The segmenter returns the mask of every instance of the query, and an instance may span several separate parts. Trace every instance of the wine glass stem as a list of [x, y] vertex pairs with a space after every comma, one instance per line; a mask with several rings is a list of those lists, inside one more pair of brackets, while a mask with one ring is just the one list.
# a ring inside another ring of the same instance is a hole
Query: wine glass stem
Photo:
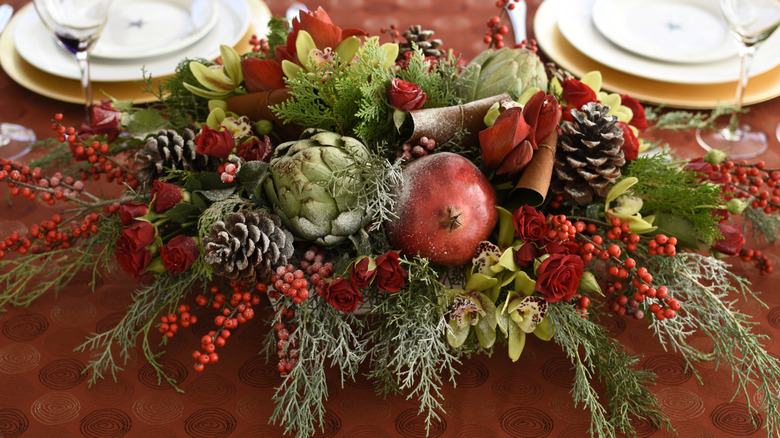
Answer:
[[78, 62], [80, 71], [81, 83], [82, 88], [85, 101], [85, 120], [88, 125], [91, 124], [91, 113], [90, 109], [93, 103], [90, 75], [89, 53], [87, 50], [76, 52], [75, 56]]
[[726, 139], [733, 141], [741, 139], [742, 133], [739, 129], [739, 113], [741, 112], [743, 105], [744, 90], [748, 83], [750, 67], [752, 63], [754, 54], [756, 50], [756, 45], [751, 45], [739, 44], [740, 64], [739, 78], [737, 84], [735, 103], [736, 110], [732, 113], [728, 128], [723, 134]]

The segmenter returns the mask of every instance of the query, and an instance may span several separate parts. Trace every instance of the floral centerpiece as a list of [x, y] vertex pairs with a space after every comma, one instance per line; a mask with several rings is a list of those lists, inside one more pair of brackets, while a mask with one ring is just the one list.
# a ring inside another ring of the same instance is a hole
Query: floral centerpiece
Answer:
[[[273, 420], [302, 437], [315, 433], [324, 416], [325, 367], [337, 367], [343, 379], [354, 378], [363, 362], [380, 391], [407, 391], [430, 424], [442, 407], [439, 389], [457, 374], [459, 358], [479, 351], [520, 358], [529, 335], [560, 345], [576, 370], [571, 396], [590, 411], [593, 437], [633, 433], [632, 419], [641, 417], [658, 426], [669, 425], [650, 389], [654, 377], [599, 324], [611, 313], [644, 321], [665, 347], [681, 353], [690, 367], [708, 359], [730, 367], [746, 397], [755, 388], [765, 394], [756, 408], [765, 412], [768, 435], [776, 434], [780, 423], [780, 363], [762, 348], [748, 318], [733, 305], [735, 295], [757, 300], [746, 280], [730, 273], [723, 256], [740, 256], [768, 274], [774, 269], [766, 257], [743, 246], [746, 226], [766, 240], [778, 238], [778, 172], [760, 164], [735, 163], [714, 152], [695, 160], [677, 160], [667, 149], [642, 140], [644, 130], [708, 121], [682, 113], [648, 111], [632, 97], [604, 92], [598, 71], [579, 78], [541, 61], [532, 44], [503, 48], [501, 17], [490, 20], [489, 49], [466, 61], [418, 25], [402, 33], [391, 27], [388, 43], [359, 29], [340, 29], [321, 8], [292, 20], [272, 19], [267, 37], [253, 40], [254, 50], [242, 55], [223, 45], [220, 60], [184, 60], [174, 76], [152, 90], [160, 99], [149, 107], [108, 101], [94, 108], [92, 124], [69, 128], [58, 114], [52, 122], [57, 136], [45, 158], [28, 166], [3, 158], [0, 179], [11, 186], [11, 195], [70, 205], [60, 213], [30, 228], [30, 236], [13, 234], [0, 241], [0, 303], [22, 307], [49, 290], [59, 290], [84, 269], [103, 276], [114, 262], [139, 283], [124, 317], [115, 327], [88, 337], [80, 348], [93, 352], [87, 368], [93, 381], [118, 372], [140, 338], [148, 362], [172, 385], [153, 348], [195, 323], [214, 326], [192, 350], [193, 369], [206, 372], [241, 324], [255, 317], [267, 318], [266, 353], [283, 377], [276, 393]], [[90, 192], [90, 179], [118, 183], [114, 196], [99, 197]], [[715, 349], [703, 352], [686, 341], [694, 331], [710, 336]], [[220, 312], [213, 320], [198, 320], [199, 312], [211, 308]]]

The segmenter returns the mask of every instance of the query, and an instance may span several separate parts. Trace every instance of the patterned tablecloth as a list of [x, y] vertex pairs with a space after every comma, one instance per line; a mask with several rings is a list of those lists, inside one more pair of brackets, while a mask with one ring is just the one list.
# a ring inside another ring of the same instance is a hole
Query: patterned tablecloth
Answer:
[[[211, 313], [200, 313], [200, 323], [173, 338], [160, 362], [184, 392], [180, 394], [166, 384], [160, 385], [139, 349], [115, 379], [108, 378], [90, 386], [83, 371], [89, 354], [73, 352], [89, 333], [110, 329], [122, 316], [134, 283], [115, 266], [117, 272], [101, 280], [92, 292], [84, 275], [57, 296], [47, 295], [26, 308], [0, 313], [0, 437], [63, 437], [268, 437], [283, 436], [283, 429], [267, 424], [273, 409], [272, 397], [280, 379], [274, 366], [258, 355], [266, 328], [259, 317], [239, 328], [220, 354], [219, 363], [209, 365], [204, 373], [194, 372], [190, 354], [210, 327]], [[586, 437], [590, 414], [574, 406], [569, 394], [573, 375], [569, 362], [555, 345], [531, 337], [520, 360], [513, 364], [500, 349], [491, 357], [477, 356], [462, 361], [456, 389], [450, 384], [444, 384], [444, 413], [428, 432], [430, 437]], [[731, 399], [737, 388], [728, 371], [705, 364], [700, 367], [699, 382], [680, 356], [664, 350], [641, 321], [614, 317], [605, 322], [611, 332], [629, 351], [643, 354], [638, 365], [659, 375], [653, 391], [681, 437], [765, 436], [762, 416], [751, 422], [742, 398]], [[358, 26], [376, 35], [380, 27], [396, 23], [402, 29], [416, 23], [436, 30], [447, 46], [460, 48], [468, 58], [485, 48], [481, 40], [487, 19], [497, 12], [492, 2], [415, 0], [332, 0], [321, 2], [336, 23], [344, 27]], [[427, 433], [416, 403], [401, 396], [377, 397], [372, 384], [363, 378], [341, 385], [336, 373], [330, 373], [327, 408], [321, 437], [423, 437]], [[81, 107], [35, 95], [12, 82], [4, 73], [0, 73], [0, 119], [34, 126], [40, 137], [48, 135], [48, 118], [57, 111], [77, 119]], [[733, 258], [734, 272], [748, 276], [768, 307], [750, 303], [741, 307], [759, 322], [754, 331], [766, 335], [765, 345], [775, 355], [780, 354], [780, 296], [777, 292], [777, 275], [761, 278], [749, 264]], [[54, 213], [45, 204], [14, 201], [0, 203], [0, 236], [27, 231], [27, 226]], [[778, 123], [780, 99], [757, 105], [749, 116], [768, 130]], [[698, 154], [690, 132], [663, 136], [687, 156]], [[635, 424], [640, 437], [664, 437], [673, 435], [642, 422]], [[775, 138], [765, 160], [777, 166], [780, 146]], [[275, 15], [283, 13], [290, 0], [275, 0], [268, 3]], [[780, 267], [777, 246], [763, 248]], [[707, 339], [697, 336], [692, 342], [706, 348]], [[2, 188], [0, 196], [5, 201], [8, 189]], [[24, 1], [14, 0], [10, 2], [19, 8]]]

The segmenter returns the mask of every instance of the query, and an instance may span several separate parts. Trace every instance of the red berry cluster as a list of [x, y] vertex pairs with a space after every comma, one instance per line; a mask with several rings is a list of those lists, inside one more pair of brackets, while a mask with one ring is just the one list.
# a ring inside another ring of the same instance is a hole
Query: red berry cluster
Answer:
[[417, 145], [413, 145], [409, 142], [404, 142], [401, 147], [396, 157], [408, 162], [413, 159], [428, 155], [430, 153], [434, 150], [436, 145], [435, 140], [425, 137], [421, 137], [419, 140]]
[[401, 35], [396, 24], [390, 24], [389, 27], [381, 27], [380, 29], [380, 33], [387, 33], [391, 38], [393, 43], [397, 43], [399, 40]]
[[221, 181], [225, 183], [232, 183], [240, 170], [240, 166], [236, 164], [231, 162], [223, 163], [218, 167], [217, 173], [220, 174]]
[[277, 310], [276, 317], [277, 322], [274, 326], [277, 342], [277, 355], [279, 359], [277, 366], [278, 373], [283, 376], [288, 374], [293, 368], [297, 362], [299, 352], [297, 349], [298, 343], [295, 337], [296, 325], [289, 321], [296, 315], [292, 308], [282, 306]]
[[68, 142], [74, 158], [92, 164], [79, 175], [83, 181], [90, 179], [98, 181], [104, 174], [108, 182], [115, 182], [119, 184], [126, 184], [135, 189], [139, 184], [134, 175], [125, 167], [109, 155], [110, 149], [109, 144], [92, 141], [89, 146], [85, 146], [84, 140], [77, 133], [75, 127], [66, 127], [60, 123], [63, 119], [63, 115], [58, 113], [54, 117], [51, 128], [57, 135], [60, 142]]
[[190, 314], [190, 306], [185, 304], [178, 305], [178, 316], [176, 311], [160, 317], [161, 322], [158, 328], [159, 332], [163, 334], [168, 338], [172, 338], [178, 331], [179, 326], [187, 328], [193, 324], [197, 323], [197, 316]]
[[[495, 4], [497, 8], [501, 11], [499, 15], [494, 16], [489, 19], [486, 24], [488, 28], [483, 38], [483, 42], [490, 48], [500, 48], [504, 47], [504, 36], [509, 32], [509, 28], [502, 23], [502, 18], [506, 15], [506, 11], [514, 9], [518, 0], [497, 0]], [[525, 39], [521, 44], [515, 47], [527, 48], [536, 51], [536, 44], [533, 40], [530, 44]]]
[[266, 57], [270, 56], [270, 47], [266, 38], [258, 38], [258, 34], [252, 34], [248, 42], [252, 45], [252, 51], [255, 52], [260, 53], [266, 56]]
[[327, 279], [331, 277], [334, 269], [333, 263], [325, 262], [325, 252], [316, 246], [312, 246], [304, 253], [304, 259], [300, 263], [300, 268], [304, 269], [309, 278], [311, 284], [313, 285], [315, 292], [321, 295], [327, 287]]
[[742, 248], [740, 251], [739, 255], [743, 261], [748, 262], [753, 262], [759, 270], [761, 275], [767, 275], [773, 273], [773, 265], [771, 260], [764, 255], [762, 251], [750, 249]]
[[269, 292], [269, 297], [279, 299], [279, 293], [292, 300], [294, 304], [300, 304], [309, 297], [309, 291], [307, 287], [309, 283], [304, 276], [304, 272], [299, 269], [295, 270], [291, 263], [286, 266], [279, 266], [276, 271], [271, 277], [271, 283], [275, 291]]
[[734, 191], [737, 197], [749, 201], [752, 208], [761, 209], [768, 214], [780, 211], [780, 170], [765, 169], [765, 164], [762, 160], [754, 164], [748, 164], [744, 161], [736, 163], [732, 161], [725, 161], [713, 167], [715, 171], [721, 173], [726, 180], [729, 188]]
[[[229, 300], [227, 295], [219, 291], [219, 287], [213, 286], [209, 289], [213, 296], [210, 306], [221, 311], [221, 314], [214, 318], [214, 324], [218, 327], [202, 337], [201, 342], [202, 351], [194, 351], [192, 355], [196, 362], [193, 368], [197, 371], [202, 371], [206, 364], [217, 362], [219, 358], [215, 348], [224, 346], [227, 340], [236, 328], [254, 317], [254, 311], [253, 306], [258, 305], [261, 299], [259, 295], [251, 293], [245, 283], [230, 282], [233, 292]], [[195, 300], [200, 306], [205, 307], [209, 305], [209, 299], [200, 293]]]

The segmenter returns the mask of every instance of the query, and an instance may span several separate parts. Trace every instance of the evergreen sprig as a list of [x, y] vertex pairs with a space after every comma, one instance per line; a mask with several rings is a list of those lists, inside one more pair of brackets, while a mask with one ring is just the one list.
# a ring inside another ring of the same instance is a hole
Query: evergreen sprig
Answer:
[[751, 226], [751, 230], [754, 236], [766, 242], [775, 242], [780, 240], [780, 216], [767, 214], [761, 209], [757, 209], [749, 206], [742, 212], [745, 219]]
[[161, 79], [155, 84], [151, 75], [144, 74], [145, 85], [143, 91], [151, 94], [156, 98], [156, 102], [151, 106], [156, 110], [169, 122], [172, 128], [178, 131], [199, 121], [206, 120], [209, 114], [208, 100], [192, 93], [184, 87], [184, 83], [197, 84], [198, 82], [189, 68], [190, 62], [194, 61], [208, 66], [214, 63], [201, 58], [183, 59], [177, 66], [174, 74], [169, 77]]
[[[762, 345], [763, 336], [752, 329], [758, 324], [750, 315], [740, 312], [737, 306], [739, 298], [758, 300], [757, 293], [751, 290], [747, 280], [731, 272], [729, 263], [699, 254], [685, 252], [673, 257], [656, 257], [652, 266], [655, 279], [669, 288], [669, 293], [681, 302], [683, 309], [676, 317], [662, 322], [653, 319], [652, 327], [662, 344], [682, 354], [692, 370], [695, 362], [714, 361], [716, 366], [727, 365], [731, 371], [732, 380], [737, 382], [738, 388], [733, 396], [743, 393], [748, 409], [752, 411], [756, 409], [751, 402], [750, 389], [763, 392], [764, 397], [758, 404], [757, 408], [766, 414], [765, 428], [768, 436], [777, 436], [780, 430], [780, 359], [770, 354]], [[709, 352], [702, 351], [687, 343], [687, 337], [696, 332], [703, 333], [713, 341], [713, 350]]]
[[649, 123], [649, 129], [660, 130], [683, 130], [700, 128], [701, 129], [714, 129], [714, 123], [717, 118], [724, 115], [729, 115], [739, 110], [732, 105], [722, 104], [715, 107], [709, 114], [702, 112], [692, 112], [683, 110], [669, 111], [662, 105], [655, 107], [649, 106], [645, 108], [645, 112], [646, 118]]
[[384, 393], [395, 392], [407, 392], [407, 399], [416, 398], [420, 404], [419, 413], [423, 414], [427, 432], [439, 415], [437, 411], [442, 411], [442, 386], [447, 379], [454, 385], [457, 372], [456, 366], [458, 359], [452, 352], [445, 336], [448, 326], [442, 306], [445, 300], [444, 286], [438, 279], [441, 275], [425, 259], [417, 258], [410, 260], [402, 258], [402, 262], [408, 273], [408, 286], [397, 293], [377, 295], [377, 300], [372, 307], [370, 313], [377, 321], [369, 335], [371, 370], [368, 376], [379, 384], [377, 390]]
[[[556, 303], [549, 306], [548, 316], [551, 324], [555, 329], [553, 340], [560, 346], [572, 362], [575, 373], [571, 394], [576, 404], [582, 403], [591, 413], [590, 436], [595, 437], [615, 437], [617, 432], [630, 435], [635, 432], [632, 422], [637, 418], [646, 418], [658, 427], [665, 426], [670, 427], [669, 421], [663, 414], [657, 401], [648, 386], [652, 384], [655, 376], [652, 372], [636, 369], [638, 357], [629, 355], [617, 341], [609, 337], [603, 327], [588, 319], [583, 319], [581, 314], [572, 306], [567, 303]], [[604, 383], [606, 407], [599, 402], [599, 394], [590, 382], [596, 376]]]
[[701, 241], [710, 243], [721, 237], [717, 221], [720, 217], [712, 215], [711, 210], [723, 207], [722, 193], [720, 185], [700, 181], [696, 172], [683, 169], [678, 163], [670, 163], [665, 155], [639, 156], [624, 168], [624, 175], [638, 178], [638, 182], [630, 188], [634, 196], [644, 199], [643, 211], [647, 215], [659, 212], [665, 212], [689, 221], [695, 229]]
[[325, 372], [327, 366], [334, 366], [340, 369], [342, 384], [346, 378], [354, 379], [359, 365], [365, 360], [367, 354], [366, 341], [362, 336], [363, 322], [351, 314], [345, 314], [320, 300], [315, 306], [297, 306], [296, 315], [297, 329], [291, 333], [290, 342], [298, 341], [298, 360], [294, 367], [277, 388], [274, 395], [275, 408], [270, 422], [281, 424], [287, 433], [294, 432], [297, 437], [309, 437], [322, 428], [328, 391]]

